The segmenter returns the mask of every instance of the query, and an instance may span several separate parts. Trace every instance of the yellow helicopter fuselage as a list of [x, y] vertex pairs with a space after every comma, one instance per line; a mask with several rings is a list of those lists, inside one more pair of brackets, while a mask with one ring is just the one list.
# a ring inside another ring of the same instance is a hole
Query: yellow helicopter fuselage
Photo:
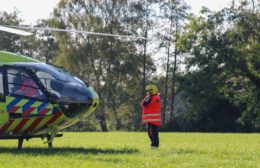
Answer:
[[[11, 53], [0, 51], [0, 138], [4, 137], [7, 139], [14, 137], [27, 139], [25, 138], [37, 137], [37, 135], [54, 134], [58, 131], [78, 122], [82, 118], [86, 117], [93, 112], [98, 105], [99, 101], [97, 93], [87, 84], [76, 77], [61, 69], [40, 62], [31, 58]], [[27, 84], [23, 84], [22, 80], [27, 80]]]

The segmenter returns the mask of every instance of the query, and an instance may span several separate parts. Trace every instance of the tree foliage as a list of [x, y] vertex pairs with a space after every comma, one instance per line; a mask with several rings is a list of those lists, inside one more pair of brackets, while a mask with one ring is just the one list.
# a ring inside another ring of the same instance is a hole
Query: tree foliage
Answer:
[[[122, 126], [124, 120], [133, 121], [129, 116], [131, 111], [131, 117], [140, 119], [140, 114], [137, 109], [133, 107], [135, 103], [140, 100], [134, 95], [139, 95], [140, 89], [138, 86], [141, 79], [141, 71], [142, 61], [141, 56], [137, 51], [136, 45], [134, 41], [125, 40], [112, 37], [106, 37], [77, 34], [65, 34], [57, 33], [56, 37], [61, 51], [56, 59], [56, 63], [61, 65], [78, 75], [86, 81], [92, 84], [99, 94], [101, 101], [100, 106], [96, 113], [96, 118], [99, 122], [103, 131], [108, 131], [107, 121], [110, 121], [109, 125], [118, 129]], [[60, 1], [59, 5], [54, 11], [54, 16], [50, 24], [53, 26], [88, 31], [93, 31], [102, 33], [121, 34], [135, 34], [136, 32], [129, 28], [129, 24], [125, 19], [125, 14], [129, 13], [127, 6], [129, 2], [125, 1], [65, 1]], [[149, 65], [152, 65], [151, 60]], [[132, 88], [137, 87], [137, 89]]]
[[259, 130], [259, 105], [255, 102], [259, 102], [259, 65], [259, 35], [260, 25], [258, 24], [260, 16], [259, 13], [253, 13], [248, 7], [248, 3], [243, 3], [238, 6], [234, 5], [230, 8], [224, 9], [218, 12], [212, 12], [207, 9], [203, 9], [204, 16], [197, 17], [191, 16], [185, 32], [182, 35], [182, 40], [179, 46], [183, 53], [189, 53], [190, 55], [187, 59], [187, 67], [189, 70], [185, 77], [185, 82], [191, 85], [184, 87], [189, 93], [189, 98], [192, 105], [190, 113], [196, 116], [195, 120], [198, 130], [211, 131], [254, 131]]
[[[20, 36], [13, 34], [6, 33], [4, 32], [0, 32], [0, 49], [12, 52], [18, 52], [19, 47], [21, 47], [20, 38]], [[18, 12], [16, 11], [12, 12], [14, 13], [0, 12], [0, 24], [5, 25], [9, 24], [16, 25], [20, 23], [21, 21], [22, 20], [18, 18]]]

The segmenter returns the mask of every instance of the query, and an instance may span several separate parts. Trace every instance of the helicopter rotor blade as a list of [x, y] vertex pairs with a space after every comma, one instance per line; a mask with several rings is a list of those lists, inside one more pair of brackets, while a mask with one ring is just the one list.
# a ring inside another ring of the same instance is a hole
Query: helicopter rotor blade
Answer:
[[54, 28], [44, 27], [46, 28], [42, 27], [32, 27], [18, 26], [4, 25], [5, 27], [7, 26], [11, 28], [23, 29], [30, 30], [43, 30], [60, 32], [64, 32], [79, 33], [89, 35], [87, 34], [91, 35], [108, 36], [113, 37], [126, 38], [137, 39], [148, 40], [148, 38], [141, 37], [137, 36], [121, 35], [116, 34], [102, 33], [86, 31], [75, 30], [71, 29], [62, 29]]
[[25, 36], [27, 36], [32, 35], [32, 33], [20, 30], [8, 27], [0, 25], [0, 31], [8, 32], [14, 34]]

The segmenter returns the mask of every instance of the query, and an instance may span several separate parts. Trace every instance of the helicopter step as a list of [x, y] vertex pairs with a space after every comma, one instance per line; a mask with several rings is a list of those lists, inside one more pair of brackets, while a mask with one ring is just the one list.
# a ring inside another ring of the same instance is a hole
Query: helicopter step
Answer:
[[[50, 148], [52, 148], [52, 141], [50, 141], [51, 139], [51, 135], [49, 134], [38, 134], [40, 135], [24, 136], [11, 136], [13, 137], [7, 136], [2, 136], [1, 135], [0, 140], [11, 139], [18, 139], [18, 149], [21, 150], [22, 148], [23, 142], [25, 138], [28, 142], [29, 139], [36, 138], [40, 138], [42, 139], [47, 138], [48, 146]], [[64, 135], [62, 134], [56, 134], [55, 137], [61, 137]]]

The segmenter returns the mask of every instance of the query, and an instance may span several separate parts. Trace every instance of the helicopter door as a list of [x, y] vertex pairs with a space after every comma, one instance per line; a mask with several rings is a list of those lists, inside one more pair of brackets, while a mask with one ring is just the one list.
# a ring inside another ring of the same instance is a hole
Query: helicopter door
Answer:
[[3, 78], [2, 67], [0, 70], [0, 126], [4, 125], [8, 120], [9, 118], [9, 116], [7, 112], [5, 107], [6, 107], [5, 99], [4, 95], [4, 91]]
[[10, 118], [30, 117], [51, 115], [52, 113], [53, 105], [49, 102], [47, 100], [46, 95], [45, 95], [42, 87], [38, 81], [37, 80], [37, 79], [30, 70], [22, 69], [24, 68], [13, 67], [9, 66], [6, 70], [7, 82], [7, 86], [6, 107], [6, 111], [10, 114]]

